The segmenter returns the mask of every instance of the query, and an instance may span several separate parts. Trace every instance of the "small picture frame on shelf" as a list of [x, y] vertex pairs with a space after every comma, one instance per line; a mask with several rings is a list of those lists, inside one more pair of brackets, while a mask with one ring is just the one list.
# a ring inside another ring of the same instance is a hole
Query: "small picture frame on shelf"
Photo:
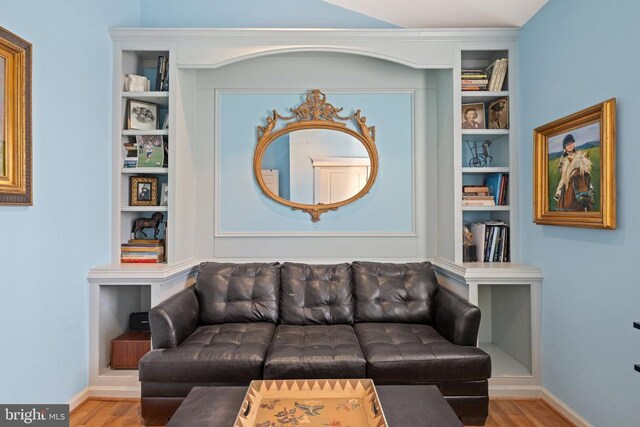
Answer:
[[158, 104], [129, 99], [126, 106], [127, 126], [128, 130], [156, 130], [158, 127], [158, 112], [159, 108]]
[[489, 103], [488, 110], [489, 117], [488, 120], [488, 129], [509, 129], [509, 107], [508, 98], [502, 98]]
[[156, 177], [134, 176], [130, 178], [130, 206], [158, 206], [158, 178]]
[[165, 167], [166, 163], [165, 149], [164, 146], [163, 137], [159, 135], [136, 135], [137, 155], [137, 168], [152, 167]]
[[462, 129], [466, 130], [469, 129], [485, 129], [485, 122], [484, 103], [474, 103], [472, 104], [462, 104], [462, 109], [461, 113], [462, 117]]
[[160, 206], [168, 206], [168, 183], [162, 183], [161, 189], [160, 202]]

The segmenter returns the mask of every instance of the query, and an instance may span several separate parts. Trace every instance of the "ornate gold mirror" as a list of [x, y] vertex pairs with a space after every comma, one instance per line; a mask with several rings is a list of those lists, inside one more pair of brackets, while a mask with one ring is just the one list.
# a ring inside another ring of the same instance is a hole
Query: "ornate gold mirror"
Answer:
[[[308, 93], [305, 102], [295, 108], [291, 108], [292, 116], [283, 116], [273, 109], [272, 116], [266, 118], [267, 126], [258, 126], [258, 142], [254, 156], [254, 173], [258, 183], [265, 195], [279, 203], [309, 213], [313, 222], [319, 221], [321, 214], [354, 202], [369, 192], [376, 178], [378, 167], [378, 157], [375, 145], [375, 127], [366, 125], [366, 117], [362, 116], [360, 110], [349, 116], [340, 116], [341, 108], [337, 108], [326, 101], [326, 95], [315, 89]], [[347, 126], [349, 122], [353, 123], [355, 130]], [[284, 124], [277, 129], [280, 120]]]

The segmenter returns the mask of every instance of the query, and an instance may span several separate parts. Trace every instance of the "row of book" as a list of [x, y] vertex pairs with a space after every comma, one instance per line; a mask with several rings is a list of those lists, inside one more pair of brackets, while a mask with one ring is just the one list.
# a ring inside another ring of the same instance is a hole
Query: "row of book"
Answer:
[[128, 242], [121, 245], [121, 263], [159, 263], [165, 261], [165, 247], [164, 240], [156, 239], [130, 239]]
[[485, 185], [489, 190], [490, 194], [493, 196], [495, 205], [505, 205], [509, 202], [507, 200], [509, 175], [505, 173], [495, 173], [487, 175], [485, 181]]
[[164, 56], [159, 56], [158, 58], [156, 74], [155, 91], [169, 91], [169, 74], [168, 76], [169, 69], [168, 58]]
[[471, 68], [463, 69], [461, 75], [461, 85], [462, 91], [501, 91], [504, 85], [507, 73], [508, 63], [508, 58], [502, 58], [495, 61], [485, 69], [477, 68]]
[[472, 223], [470, 228], [473, 236], [473, 241], [476, 247], [476, 255], [477, 261], [490, 262], [510, 262], [510, 229], [508, 225], [501, 221], [486, 221]]

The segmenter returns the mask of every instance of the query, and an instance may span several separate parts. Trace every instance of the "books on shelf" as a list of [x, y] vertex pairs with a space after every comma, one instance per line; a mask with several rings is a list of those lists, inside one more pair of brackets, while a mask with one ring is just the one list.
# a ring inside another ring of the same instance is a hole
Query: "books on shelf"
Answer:
[[508, 225], [501, 221], [485, 221], [483, 222], [474, 222], [471, 226], [471, 232], [473, 236], [473, 241], [476, 248], [476, 252], [478, 261], [489, 262], [510, 262], [510, 247], [509, 243], [510, 235], [510, 230]]
[[462, 206], [495, 206], [494, 198], [491, 194], [489, 188], [485, 186], [463, 186], [462, 202]]
[[168, 91], [169, 86], [168, 79], [168, 69], [169, 71], [168, 62], [168, 58], [164, 56], [159, 56], [158, 59], [156, 74], [155, 89], [157, 91]]
[[487, 71], [483, 69], [463, 69], [461, 75], [461, 87], [463, 91], [486, 91], [489, 83]]
[[493, 198], [495, 205], [505, 205], [509, 202], [507, 201], [508, 187], [508, 183], [509, 175], [504, 173], [494, 173], [488, 175], [485, 180], [485, 184]]
[[126, 168], [135, 168], [137, 165], [137, 155], [136, 157], [132, 157], [128, 156], [124, 159], [124, 163], [123, 167]]
[[508, 58], [501, 58], [493, 62], [486, 70], [489, 80], [488, 86], [488, 90], [496, 92], [502, 90], [505, 80], [507, 72], [508, 64]]
[[128, 242], [121, 245], [121, 263], [159, 263], [165, 261], [165, 244], [163, 240], [153, 239], [130, 239]]

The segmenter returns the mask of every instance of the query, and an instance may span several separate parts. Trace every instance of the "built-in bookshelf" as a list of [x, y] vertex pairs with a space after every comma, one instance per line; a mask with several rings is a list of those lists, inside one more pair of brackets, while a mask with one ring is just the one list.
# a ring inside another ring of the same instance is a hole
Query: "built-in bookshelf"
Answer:
[[[113, 195], [117, 212], [114, 216], [112, 257], [114, 263], [121, 262], [121, 244], [127, 244], [131, 238], [145, 238], [140, 232], [134, 236], [132, 232], [134, 221], [139, 218], [151, 218], [156, 211], [162, 213], [162, 222], [159, 226], [159, 233], [156, 237], [153, 229], [143, 229], [149, 239], [166, 240], [165, 233], [170, 211], [167, 195], [170, 175], [168, 161], [168, 149], [170, 144], [168, 122], [170, 93], [168, 82], [168, 70], [169, 50], [123, 50], [116, 53], [115, 88], [114, 93], [117, 99], [114, 103], [114, 157], [113, 162], [114, 174], [120, 177], [114, 181]], [[165, 243], [161, 249], [152, 249], [163, 252], [165, 261], [167, 256]], [[137, 88], [130, 84], [132, 74], [137, 80]], [[132, 196], [138, 186], [145, 191]], [[146, 262], [154, 261], [149, 259], [141, 259]]]
[[[454, 155], [456, 165], [455, 204], [456, 208], [455, 231], [456, 241], [454, 255], [454, 262], [484, 262], [486, 259], [476, 259], [475, 254], [493, 252], [491, 242], [498, 245], [497, 252], [505, 256], [496, 257], [490, 262], [512, 260], [511, 254], [517, 246], [517, 235], [512, 231], [516, 214], [514, 210], [517, 184], [513, 179], [513, 168], [516, 163], [514, 145], [515, 114], [512, 106], [513, 94], [510, 90], [511, 83], [512, 47], [494, 50], [466, 48], [460, 50], [460, 67], [454, 75], [455, 110], [460, 112], [460, 122], [453, 134], [457, 145]], [[487, 230], [487, 239], [473, 236], [473, 244], [488, 246], [468, 249], [471, 228]], [[498, 239], [493, 239], [489, 231], [501, 230]], [[476, 227], [481, 223], [489, 223], [492, 227]], [[509, 239], [508, 245], [500, 241], [502, 237]]]

